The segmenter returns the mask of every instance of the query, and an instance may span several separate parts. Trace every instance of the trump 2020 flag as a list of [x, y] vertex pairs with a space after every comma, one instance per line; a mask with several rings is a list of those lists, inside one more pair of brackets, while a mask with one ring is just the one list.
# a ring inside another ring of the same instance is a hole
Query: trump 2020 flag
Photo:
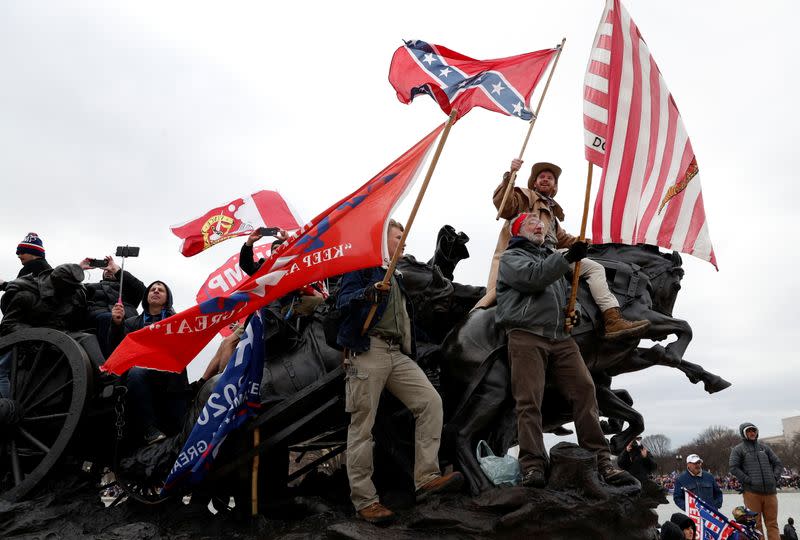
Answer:
[[389, 80], [396, 91], [399, 101], [408, 104], [419, 94], [429, 94], [448, 116], [455, 107], [460, 118], [475, 106], [530, 121], [533, 115], [529, 107], [530, 97], [547, 66], [558, 51], [558, 47], [509, 57], [490, 60], [476, 60], [441, 46], [418, 40], [408, 41], [394, 52], [390, 67]]
[[236, 199], [224, 205], [211, 209], [202, 216], [179, 225], [171, 226], [171, 232], [183, 240], [179, 251], [186, 257], [195, 255], [218, 243], [231, 238], [250, 234], [253, 230], [261, 226], [276, 227], [286, 230], [294, 230], [300, 227], [297, 216], [280, 194], [275, 191], [261, 190], [249, 196]]
[[697, 161], [679, 111], [653, 58], [637, 27], [619, 0], [607, 0], [591, 53], [584, 82], [584, 139], [586, 160], [604, 169], [594, 207], [591, 239], [596, 243], [652, 244], [690, 254], [717, 265], [709, 234], [704, 207]]
[[182, 371], [222, 327], [245, 316], [279, 298], [312, 282], [355, 270], [382, 264], [389, 256], [386, 238], [387, 225], [392, 213], [413, 185], [428, 152], [444, 127], [443, 123], [357, 190], [321, 213], [274, 250], [258, 271], [234, 289], [128, 335], [101, 367], [103, 371], [120, 374], [135, 366], [178, 372]]
[[249, 418], [257, 413], [260, 408], [260, 385], [263, 374], [264, 355], [263, 336], [263, 324], [260, 313], [256, 312], [251, 318], [239, 343], [201, 412], [163, 487], [163, 491], [169, 491], [180, 485], [196, 485], [204, 478], [224, 441], [231, 432], [239, 427]]
[[741, 533], [735, 538], [759, 540], [755, 530], [729, 519], [690, 491], [685, 489], [687, 514], [695, 522], [697, 533], [695, 537], [701, 540], [727, 540], [735, 531]]

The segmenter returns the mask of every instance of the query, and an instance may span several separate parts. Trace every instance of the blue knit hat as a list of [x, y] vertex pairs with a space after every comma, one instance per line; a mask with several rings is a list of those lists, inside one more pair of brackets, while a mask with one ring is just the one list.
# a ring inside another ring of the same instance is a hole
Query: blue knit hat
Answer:
[[34, 232], [30, 232], [26, 236], [18, 245], [16, 251], [16, 255], [28, 254], [40, 257], [45, 257], [45, 252], [42, 241], [38, 235]]

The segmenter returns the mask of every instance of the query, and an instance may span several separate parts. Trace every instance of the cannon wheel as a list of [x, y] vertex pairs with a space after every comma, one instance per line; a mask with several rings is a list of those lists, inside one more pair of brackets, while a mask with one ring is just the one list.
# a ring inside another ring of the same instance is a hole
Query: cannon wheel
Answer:
[[0, 420], [0, 498], [11, 501], [19, 500], [31, 491], [57, 462], [78, 426], [91, 380], [91, 361], [76, 341], [60, 331], [42, 328], [31, 328], [17, 331], [0, 339], [0, 355], [8, 354], [11, 400], [5, 402], [10, 413]]

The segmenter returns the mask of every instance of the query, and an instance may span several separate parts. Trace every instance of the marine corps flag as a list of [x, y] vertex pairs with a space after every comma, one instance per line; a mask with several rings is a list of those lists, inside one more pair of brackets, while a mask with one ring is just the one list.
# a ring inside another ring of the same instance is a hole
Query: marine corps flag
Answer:
[[592, 242], [599, 243], [652, 244], [690, 254], [717, 265], [709, 234], [703, 202], [698, 165], [691, 143], [674, 100], [636, 25], [619, 0], [607, 0], [588, 63], [584, 87], [584, 139], [586, 159], [604, 170], [594, 208], [592, 227]]
[[549, 49], [493, 60], [478, 60], [468, 57], [439, 45], [429, 44], [420, 40], [411, 40], [396, 50], [391, 61], [389, 79], [400, 101], [407, 104], [420, 94], [430, 95], [446, 114], [450, 114], [453, 108], [457, 109], [460, 118], [475, 106], [530, 121], [533, 116], [528, 103], [534, 89], [558, 48]]
[[360, 188], [317, 216], [274, 250], [258, 271], [234, 289], [161, 321], [129, 334], [100, 369], [118, 375], [135, 366], [178, 372], [184, 369], [222, 327], [309, 283], [358, 269], [380, 265], [389, 255], [386, 243], [386, 227], [394, 210], [411, 188], [427, 154], [444, 125], [438, 127]]
[[210, 210], [202, 216], [181, 224], [170, 227], [173, 233], [183, 240], [179, 251], [186, 257], [193, 256], [218, 243], [231, 238], [250, 234], [255, 229], [261, 226], [276, 227], [286, 230], [294, 230], [300, 227], [297, 217], [281, 195], [275, 191], [263, 190], [246, 197], [236, 199], [226, 204]]

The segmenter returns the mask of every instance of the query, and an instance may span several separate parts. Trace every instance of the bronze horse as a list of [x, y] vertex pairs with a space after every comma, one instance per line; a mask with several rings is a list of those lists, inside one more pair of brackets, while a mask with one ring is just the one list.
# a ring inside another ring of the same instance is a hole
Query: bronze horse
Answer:
[[[479, 439], [486, 439], [497, 453], [504, 453], [516, 440], [516, 421], [511, 397], [505, 333], [495, 325], [494, 309], [470, 311], [486, 289], [452, 282], [452, 271], [459, 260], [468, 257], [466, 235], [445, 226], [438, 236], [436, 256], [424, 264], [407, 255], [398, 266], [417, 312], [418, 361], [442, 395], [445, 409], [445, 426], [440, 457], [463, 472], [474, 494], [492, 487], [478, 465], [473, 451]], [[610, 389], [613, 376], [659, 365], [674, 367], [684, 372], [692, 383], [702, 381], [710, 394], [726, 388], [729, 383], [682, 358], [691, 339], [690, 324], [671, 315], [683, 274], [679, 254], [663, 254], [653, 246], [593, 245], [589, 255], [605, 266], [610, 285], [627, 317], [652, 321], [646, 338], [657, 342], [675, 334], [677, 340], [665, 346], [639, 347], [639, 340], [605, 341], [602, 337], [602, 321], [584, 283], [579, 293], [584, 321], [573, 331], [595, 382], [601, 414], [609, 419], [603, 425], [611, 439], [611, 450], [617, 454], [630, 439], [644, 430], [644, 423], [627, 391]], [[272, 404], [264, 410], [277, 410], [281, 404], [322, 382], [341, 386], [340, 369], [342, 353], [326, 344], [323, 317], [333, 302], [328, 301], [311, 316], [291, 324], [276, 315], [265, 322], [265, 364], [261, 388], [263, 401]], [[413, 469], [412, 417], [397, 401], [386, 395], [375, 428], [376, 450], [383, 449], [395, 464], [394, 471]], [[569, 433], [561, 426], [571, 421], [569, 405], [555, 388], [547, 388], [543, 408], [545, 429], [558, 434]], [[303, 427], [301, 435], [308, 438], [346, 426], [346, 416], [338, 405]], [[285, 469], [285, 447], [270, 461]], [[272, 480], [286, 478], [286, 473], [272, 470]]]
[[[614, 435], [609, 444], [613, 453], [619, 453], [631, 439], [644, 430], [644, 419], [633, 407], [633, 401], [626, 390], [611, 390], [612, 377], [658, 365], [673, 367], [684, 372], [692, 383], [703, 382], [706, 391], [714, 393], [730, 386], [727, 381], [682, 358], [692, 336], [690, 324], [671, 315], [684, 273], [679, 253], [664, 254], [653, 246], [601, 245], [591, 247], [590, 257], [604, 265], [611, 290], [618, 297], [624, 315], [631, 319], [647, 319], [652, 325], [643, 339], [661, 341], [674, 334], [677, 340], [665, 346], [638, 347], [640, 339], [607, 341], [602, 338], [602, 317], [592, 300], [586, 284], [582, 283], [578, 297], [582, 307], [582, 321], [573, 333], [594, 380], [601, 415], [609, 419], [603, 423], [606, 432]], [[492, 487], [481, 472], [474, 455], [475, 444], [482, 438], [489, 440], [495, 451], [504, 453], [515, 438], [513, 403], [510, 395], [505, 333], [495, 325], [494, 308], [474, 311], [449, 334], [441, 346], [442, 388], [446, 404], [456, 407], [449, 411], [447, 431], [449, 446], [474, 493]], [[543, 406], [544, 430], [564, 434], [563, 424], [571, 421], [568, 404], [555, 388], [547, 388]]]

